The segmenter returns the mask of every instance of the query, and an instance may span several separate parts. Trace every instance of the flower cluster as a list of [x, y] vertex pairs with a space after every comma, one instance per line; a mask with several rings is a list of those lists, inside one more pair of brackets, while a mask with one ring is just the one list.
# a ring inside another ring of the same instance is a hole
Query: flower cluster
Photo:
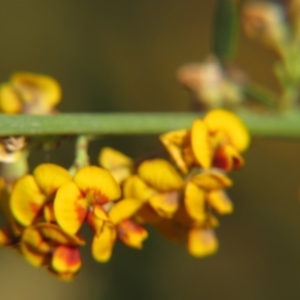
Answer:
[[90, 251], [97, 262], [107, 262], [112, 255], [114, 244], [118, 240], [127, 246], [137, 249], [142, 249], [144, 240], [149, 236], [145, 226], [152, 225], [171, 241], [186, 242], [188, 250], [194, 256], [201, 257], [214, 253], [219, 246], [213, 229], [218, 226], [217, 214], [227, 214], [232, 212], [233, 206], [224, 191], [232, 185], [232, 181], [226, 176], [227, 172], [240, 167], [244, 164], [241, 154], [248, 146], [249, 138], [247, 131], [241, 121], [231, 113], [223, 110], [213, 110], [203, 118], [195, 120], [190, 130], [181, 130], [163, 134], [160, 138], [175, 164], [161, 158], [147, 159], [136, 165], [133, 160], [116, 150], [107, 147], [102, 149], [99, 155], [99, 166], [86, 165], [86, 155], [83, 166], [68, 170], [56, 164], [44, 163], [36, 167], [32, 173], [24, 175], [14, 182], [11, 188], [6, 187], [4, 180], [0, 181], [1, 195], [1, 208], [7, 220], [7, 226], [0, 230], [0, 243], [18, 250], [26, 260], [36, 267], [44, 267], [61, 279], [70, 280], [77, 274], [81, 266], [80, 248], [87, 243], [80, 233], [82, 226], [85, 222], [94, 233]]
[[152, 224], [166, 237], [174, 241], [186, 242], [188, 250], [192, 255], [200, 257], [212, 254], [218, 249], [218, 243], [213, 230], [219, 224], [215, 214], [227, 214], [233, 212], [233, 205], [224, 190], [232, 185], [232, 181], [226, 176], [227, 172], [243, 166], [244, 162], [241, 154], [249, 145], [249, 136], [246, 129], [239, 119], [232, 114], [223, 110], [214, 110], [207, 114], [203, 120], [199, 119], [194, 121], [190, 130], [180, 130], [167, 133], [160, 137], [163, 144], [175, 163], [176, 167], [166, 160], [160, 158], [143, 161], [137, 168], [136, 172], [125, 180], [123, 186], [123, 192], [126, 197], [133, 197], [139, 199], [145, 203], [136, 214], [134, 219], [143, 224]]

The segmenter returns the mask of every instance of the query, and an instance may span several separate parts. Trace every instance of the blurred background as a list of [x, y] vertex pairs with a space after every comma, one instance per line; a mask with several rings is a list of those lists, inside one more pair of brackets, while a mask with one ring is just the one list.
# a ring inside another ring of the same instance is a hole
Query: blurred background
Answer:
[[[298, 197], [300, 178], [300, 145], [298, 141], [270, 140], [254, 138], [251, 147], [246, 154], [246, 168], [233, 173], [234, 186], [229, 193], [235, 205], [235, 214], [221, 218], [221, 226], [217, 231], [220, 242], [220, 250], [216, 255], [201, 260], [189, 256], [184, 246], [174, 246], [152, 231], [143, 251], [136, 251], [117, 244], [111, 262], [101, 265], [92, 260], [89, 247], [85, 247], [83, 254], [83, 269], [72, 283], [61, 282], [43, 270], [33, 268], [16, 253], [8, 249], [0, 249], [0, 298], [7, 300], [61, 300], [163, 299], [167, 300], [196, 299], [265, 300], [300, 299], [300, 209]], [[211, 30], [215, 1], [199, 0], [153, 0], [149, 1], [133, 0], [94, 1], [50, 0], [1, 0], [0, 21], [0, 81], [6, 81], [14, 71], [28, 71], [47, 74], [56, 78], [63, 86], [64, 98], [58, 109], [65, 112], [142, 111], [188, 111], [191, 105], [187, 93], [175, 82], [175, 73], [178, 67], [187, 62], [201, 61], [209, 54]], [[271, 66], [275, 58], [273, 54], [258, 43], [250, 41], [241, 34], [236, 63], [258, 82], [276, 90], [276, 81], [272, 74]], [[153, 136], [103, 138], [92, 143], [90, 153], [95, 164], [99, 149], [105, 145], [116, 147], [127, 154], [136, 157], [159, 147], [158, 138]], [[65, 141], [57, 151], [33, 153], [31, 160], [33, 167], [37, 162], [46, 161], [57, 162], [67, 166], [72, 162], [73, 141]]]

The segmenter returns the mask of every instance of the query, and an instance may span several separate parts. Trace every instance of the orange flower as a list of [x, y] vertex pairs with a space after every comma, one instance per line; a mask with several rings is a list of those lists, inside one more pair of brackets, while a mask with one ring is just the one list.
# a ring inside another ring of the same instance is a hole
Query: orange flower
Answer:
[[62, 231], [57, 225], [48, 223], [40, 223], [36, 225], [27, 227], [23, 233], [20, 242], [20, 250], [25, 259], [31, 263], [32, 265], [37, 267], [46, 266], [49, 271], [64, 280], [71, 280], [78, 272], [81, 266], [81, 260], [79, 250], [79, 246], [85, 245], [85, 241], [81, 238], [77, 236], [71, 236]]

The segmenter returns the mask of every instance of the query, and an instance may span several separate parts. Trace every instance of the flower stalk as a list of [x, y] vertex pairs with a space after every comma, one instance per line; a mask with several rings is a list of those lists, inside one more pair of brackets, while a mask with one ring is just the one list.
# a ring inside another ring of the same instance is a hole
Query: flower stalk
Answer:
[[[72, 113], [40, 116], [36, 115], [0, 115], [0, 136], [17, 135], [35, 136], [46, 135], [126, 135], [157, 134], [182, 128], [188, 128], [192, 123], [194, 119], [202, 115], [198, 113], [182, 113], [171, 112], [167, 113], [82, 113], [84, 114]], [[300, 113], [295, 111], [278, 114], [258, 114], [242, 111], [237, 114], [244, 122], [253, 136], [277, 138], [300, 138]]]

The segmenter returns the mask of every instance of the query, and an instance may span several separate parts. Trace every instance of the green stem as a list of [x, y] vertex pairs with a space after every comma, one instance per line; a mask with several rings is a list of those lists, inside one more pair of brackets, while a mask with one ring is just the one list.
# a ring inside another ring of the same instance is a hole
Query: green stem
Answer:
[[90, 163], [88, 152], [88, 147], [90, 139], [86, 136], [81, 135], [77, 137], [75, 149], [75, 158], [73, 164], [69, 169], [69, 173], [73, 176], [75, 175], [78, 170], [89, 165]]
[[[119, 135], [129, 134], [131, 135], [160, 134], [164, 132], [190, 127], [194, 119], [203, 115], [199, 113], [110, 113], [89, 114], [61, 114], [45, 116], [19, 115], [0, 115], [0, 136], [17, 135], [35, 136], [40, 135]], [[258, 136], [282, 138], [300, 138], [300, 113], [296, 112], [291, 112], [283, 114], [269, 115], [254, 114], [249, 112], [242, 112], [238, 114], [245, 123], [252, 135]]]

